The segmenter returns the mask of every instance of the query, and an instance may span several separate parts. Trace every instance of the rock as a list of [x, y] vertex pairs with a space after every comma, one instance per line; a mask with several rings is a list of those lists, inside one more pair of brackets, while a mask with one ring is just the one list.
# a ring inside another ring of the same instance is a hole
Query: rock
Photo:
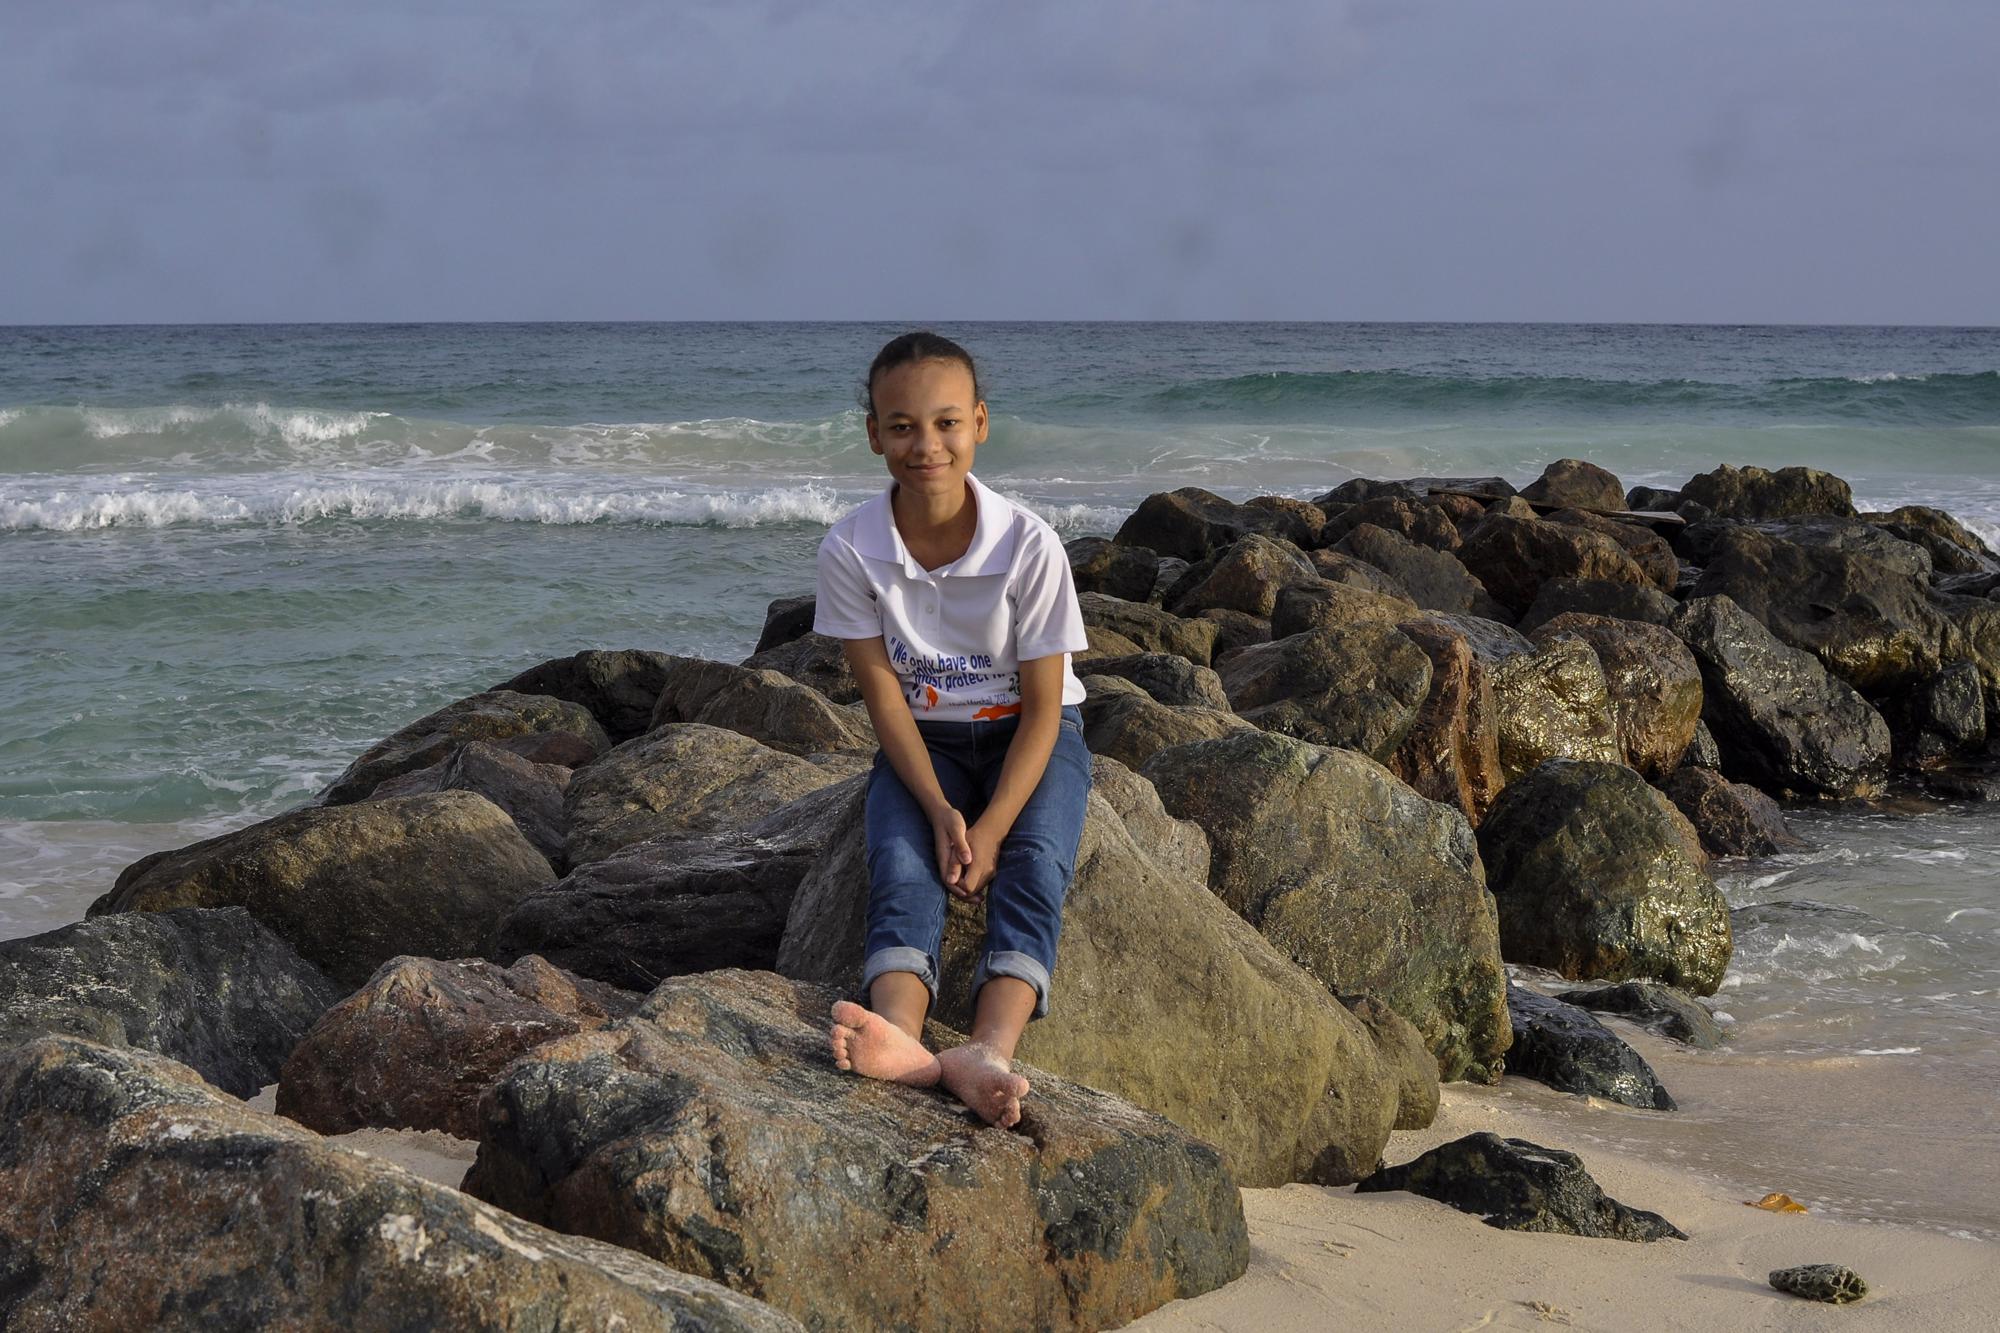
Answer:
[[1466, 612], [1491, 616], [1500, 610], [1481, 583], [1447, 550], [1421, 545], [1394, 532], [1364, 523], [1349, 530], [1335, 549], [1388, 572], [1419, 607], [1450, 612]]
[[1524, 520], [1537, 520], [1540, 516], [1532, 503], [1516, 495], [1495, 498], [1485, 506], [1485, 513], [1489, 515], [1497, 515]]
[[1507, 1058], [1508, 1072], [1539, 1081], [1560, 1091], [1594, 1096], [1642, 1109], [1672, 1111], [1676, 1104], [1646, 1062], [1631, 1047], [1578, 1006], [1511, 986], [1506, 996], [1513, 1029], [1513, 1047]]
[[1987, 705], [1982, 677], [1977, 663], [1967, 658], [1946, 663], [1937, 673], [1882, 705], [1885, 720], [1891, 728], [1893, 748], [1901, 761], [1913, 765], [1932, 765], [1958, 756], [1983, 753], [1988, 737]]
[[482, 959], [448, 961], [404, 956], [389, 961], [359, 990], [325, 1012], [285, 1062], [276, 1101], [277, 1112], [327, 1135], [374, 1127], [436, 1130], [466, 1139], [477, 1135], [479, 1097], [508, 1063], [546, 1041], [582, 1030], [593, 1030], [634, 1009], [640, 997], [572, 978], [532, 955], [505, 969]]
[[1318, 532], [1290, 508], [1270, 508], [1235, 504], [1201, 488], [1189, 487], [1169, 493], [1149, 495], [1119, 529], [1114, 540], [1122, 545], [1140, 547], [1195, 563], [1250, 534], [1277, 536], [1302, 546], [1311, 544]]
[[1679, 559], [1666, 539], [1647, 526], [1619, 521], [1598, 513], [1568, 507], [1546, 515], [1546, 521], [1565, 524], [1597, 532], [1614, 540], [1645, 573], [1657, 589], [1665, 593], [1673, 593], [1681, 576]]
[[774, 599], [768, 603], [763, 627], [753, 650], [753, 655], [793, 642], [811, 632], [816, 616], [816, 594], [802, 594]]
[[1071, 660], [1073, 668], [1083, 668], [1094, 661], [1119, 659], [1139, 655], [1145, 651], [1137, 642], [1123, 635], [1096, 625], [1086, 625], [1087, 648], [1083, 651], [1073, 654]]
[[1220, 664], [1220, 675], [1235, 713], [1262, 728], [1318, 744], [1354, 749], [1385, 761], [1409, 733], [1430, 690], [1430, 662], [1426, 654], [1392, 625], [1363, 623], [1344, 629], [1322, 629], [1239, 650]]
[[505, 964], [535, 954], [572, 973], [630, 990], [649, 991], [666, 977], [727, 967], [772, 968], [796, 887], [841, 826], [866, 778], [860, 775], [813, 791], [744, 828], [665, 836], [630, 845], [520, 899], [502, 920], [491, 955]]
[[1529, 651], [1510, 654], [1486, 650], [1499, 724], [1498, 745], [1503, 773], [1509, 782], [1552, 758], [1619, 764], [1623, 759], [1608, 683], [1594, 649], [1578, 634], [1556, 633], [1547, 635]]
[[1661, 788], [1697, 830], [1703, 848], [1714, 857], [1765, 856], [1804, 848], [1807, 844], [1792, 832], [1776, 802], [1752, 786], [1730, 782], [1719, 773], [1709, 768], [1686, 766], [1667, 776]]
[[1365, 622], [1396, 624], [1418, 609], [1407, 597], [1376, 594], [1354, 585], [1323, 581], [1287, 586], [1279, 591], [1264, 642], [1321, 629], [1346, 627]]
[[562, 733], [582, 741], [592, 754], [600, 754], [612, 744], [600, 724], [584, 706], [548, 695], [495, 690], [455, 701], [405, 727], [363, 753], [318, 798], [323, 805], [341, 805], [366, 799], [382, 781], [444, 761], [462, 744], [475, 740], [495, 743], [542, 763], [550, 761], [523, 748], [520, 742], [544, 739], [548, 733]]
[[1136, 844], [1143, 848], [1150, 860], [1164, 869], [1200, 884], [1208, 881], [1212, 854], [1206, 834], [1192, 821], [1175, 818], [1166, 811], [1152, 782], [1108, 755], [1093, 756], [1092, 788], [1117, 814]]
[[1789, 467], [1773, 472], [1755, 466], [1739, 468], [1724, 464], [1713, 471], [1693, 477], [1681, 490], [1682, 501], [1698, 503], [1717, 516], [1740, 519], [1771, 519], [1805, 515], [1853, 516], [1855, 512], [1848, 483], [1833, 475], [1806, 467]]
[[1669, 626], [1693, 652], [1704, 678], [1703, 716], [1718, 739], [1729, 739], [1721, 754], [1725, 774], [1781, 794], [1842, 797], [1875, 793], [1891, 750], [1886, 722], [1850, 685], [1831, 676], [1813, 655], [1785, 645], [1730, 598], [1701, 597], [1684, 603]]
[[1411, 543], [1443, 552], [1455, 550], [1462, 541], [1457, 525], [1443, 506], [1428, 499], [1414, 499], [1399, 495], [1375, 497], [1355, 504], [1329, 519], [1321, 535], [1322, 542], [1330, 546], [1339, 544], [1359, 527], [1368, 526], [1395, 534]]
[[1408, 591], [1386, 571], [1344, 552], [1325, 548], [1316, 548], [1306, 554], [1324, 582], [1343, 585], [1384, 598], [1415, 604]]
[[1315, 499], [1314, 503], [1322, 507], [1358, 503], [1381, 496], [1402, 496], [1414, 499], [1433, 498], [1432, 491], [1452, 491], [1493, 498], [1513, 496], [1516, 490], [1505, 478], [1494, 477], [1419, 477], [1389, 481], [1355, 478]]
[[1075, 539], [1065, 544], [1076, 590], [1080, 593], [1092, 592], [1137, 602], [1147, 602], [1159, 577], [1160, 558], [1156, 553], [1141, 547], [1121, 544], [1103, 537], [1089, 536]]
[[1487, 668], [1462, 632], [1436, 620], [1411, 620], [1398, 627], [1432, 661], [1431, 685], [1414, 724], [1386, 763], [1390, 770], [1424, 797], [1457, 807], [1475, 827], [1506, 780], [1499, 756], [1499, 718]]
[[1807, 1299], [1839, 1305], [1858, 1301], [1868, 1294], [1868, 1284], [1853, 1270], [1837, 1264], [1815, 1264], [1775, 1270], [1768, 1275], [1769, 1284], [1777, 1290]]
[[529, 843], [556, 867], [561, 865], [565, 835], [564, 794], [573, 770], [559, 765], [534, 763], [514, 753], [486, 743], [467, 742], [443, 762], [387, 780], [374, 790], [373, 798], [432, 794], [449, 790], [464, 790], [484, 796], [507, 814]]
[[1697, 724], [1695, 736], [1683, 758], [1683, 765], [1718, 770], [1721, 766], [1720, 749], [1705, 721]]
[[1218, 661], [1226, 654], [1240, 648], [1271, 641], [1272, 627], [1270, 620], [1231, 610], [1212, 608], [1201, 613], [1195, 620], [1215, 625], [1216, 633], [1212, 653], [1212, 661]]
[[1109, 630], [1134, 644], [1127, 654], [1107, 654], [1116, 657], [1135, 652], [1169, 653], [1181, 656], [1199, 666], [1209, 666], [1218, 629], [1203, 619], [1186, 619], [1156, 607], [1085, 592], [1078, 598], [1086, 626]]
[[666, 1329], [798, 1333], [799, 1325], [758, 1302], [608, 1244], [549, 1232], [369, 1155], [336, 1146], [286, 1119], [256, 1112], [162, 1056], [49, 1037], [0, 1056], [0, 1303], [22, 1329], [344, 1329], [372, 1333], [417, 1329]]
[[1629, 981], [1607, 986], [1575, 989], [1559, 993], [1554, 999], [1582, 1009], [1618, 1014], [1672, 1039], [1698, 1049], [1713, 1050], [1722, 1045], [1722, 1030], [1707, 1008], [1682, 990], [1652, 982]]
[[1256, 530], [1308, 549], [1323, 544], [1327, 539], [1322, 535], [1327, 515], [1309, 501], [1284, 496], [1260, 495], [1244, 501], [1244, 508], [1262, 516], [1252, 521], [1264, 525]]
[[1218, 675], [1209, 668], [1195, 665], [1186, 658], [1175, 654], [1143, 653], [1129, 657], [1099, 659], [1088, 663], [1088, 674], [1094, 676], [1117, 676], [1136, 684], [1155, 700], [1168, 705], [1192, 705], [1226, 710], [1230, 706]]
[[[1140, 845], [1104, 797], [1093, 794], [1067, 902], [1048, 1016], [1029, 1025], [1018, 1051], [1022, 1060], [1154, 1110], [1220, 1148], [1241, 1186], [1265, 1186], [1300, 1180], [1344, 1184], [1372, 1167], [1398, 1113], [1398, 1089], [1367, 1030], [1312, 977], [1285, 958], [1201, 883], [1180, 875], [1172, 860]], [[859, 983], [867, 878], [857, 796], [852, 819], [798, 889], [779, 959], [779, 972], [852, 991]], [[936, 1020], [964, 1030], [972, 1017], [967, 987], [981, 947], [984, 905], [952, 902], [947, 916]]]
[[861, 692], [848, 666], [840, 640], [816, 633], [807, 633], [784, 644], [762, 650], [741, 663], [746, 669], [775, 671], [818, 691], [834, 703], [845, 706], [861, 702]]
[[1180, 578], [1190, 566], [1189, 561], [1176, 557], [1159, 557], [1158, 571], [1148, 597], [1143, 600], [1158, 607], [1164, 600], [1165, 594]]
[[1667, 623], [1678, 605], [1673, 598], [1656, 588], [1645, 584], [1555, 577], [1541, 584], [1533, 601], [1519, 619], [1519, 628], [1526, 634], [1567, 611], [1662, 625]]
[[344, 987], [359, 986], [386, 959], [407, 953], [458, 958], [481, 953], [501, 916], [524, 894], [554, 879], [550, 866], [495, 804], [471, 792], [448, 792], [293, 811], [235, 832], [143, 858], [121, 873], [112, 890], [91, 904], [89, 916], [190, 907], [241, 906]]
[[1888, 513], [1862, 514], [1863, 519], [1903, 540], [1923, 547], [1930, 554], [1934, 570], [1941, 575], [1992, 575], [2000, 572], [2000, 557], [1977, 535], [1944, 511], [1922, 506], [1905, 506]]
[[566, 845], [567, 861], [573, 868], [604, 859], [623, 848], [661, 836], [710, 832], [750, 825], [806, 794], [865, 771], [870, 761], [853, 754], [800, 757], [773, 749], [737, 731], [699, 723], [669, 724], [620, 746], [574, 775], [566, 797], [569, 830]]
[[1211, 608], [1234, 610], [1261, 617], [1270, 617], [1281, 588], [1301, 584], [1318, 584], [1319, 577], [1309, 558], [1297, 546], [1252, 534], [1239, 540], [1210, 558], [1192, 566], [1166, 594], [1166, 604], [1178, 615], [1191, 616]]
[[947, 1094], [839, 1073], [826, 1052], [826, 1014], [838, 992], [766, 974], [728, 971], [668, 981], [616, 1027], [555, 1042], [509, 1069], [486, 1104], [479, 1156], [465, 1183], [468, 1192], [560, 1229], [616, 1242], [679, 1269], [755, 1293], [815, 1329], [1096, 1329], [1121, 1325], [1160, 1305], [1220, 1287], [1245, 1271], [1250, 1250], [1237, 1187], [1214, 1149], [1167, 1121], [1107, 1095], [1035, 1070], [1020, 1132], [984, 1128]]
[[836, 705], [819, 692], [777, 672], [758, 670], [699, 658], [672, 657], [648, 730], [676, 724], [698, 723], [737, 732], [775, 750], [804, 757], [834, 754], [872, 754], [877, 743], [865, 712]]
[[1520, 495], [1531, 502], [1580, 510], [1622, 511], [1625, 507], [1625, 495], [1623, 485], [1614, 474], [1590, 462], [1574, 459], [1561, 459], [1547, 466], [1537, 480], [1521, 490]]
[[1574, 1153], [1480, 1132], [1438, 1147], [1409, 1163], [1379, 1171], [1357, 1186], [1357, 1192], [1408, 1190], [1478, 1216], [1495, 1228], [1638, 1241], [1687, 1237], [1656, 1213], [1633, 1209], [1605, 1195]]
[[[653, 707], [663, 683], [670, 658], [662, 653], [639, 650], [590, 650], [543, 663], [491, 689], [529, 695], [552, 696], [584, 707], [601, 726], [610, 743], [620, 742], [647, 731]], [[812, 598], [805, 598], [807, 627], [810, 623]]]
[[1413, 1023], [1372, 995], [1340, 996], [1341, 1002], [1366, 1026], [1387, 1069], [1392, 1071], [1398, 1087], [1398, 1113], [1393, 1127], [1397, 1130], [1424, 1129], [1434, 1122], [1441, 1100], [1438, 1063]]
[[1880, 531], [1858, 523], [1845, 529], [1789, 527], [1776, 532], [1737, 524], [1702, 524], [1686, 540], [1706, 546], [1704, 569], [1692, 592], [1693, 597], [1727, 596], [1789, 646], [1815, 653], [1830, 671], [1861, 691], [1878, 693], [1906, 688], [1936, 673], [1953, 646], [1950, 621], [1932, 602], [1928, 586], [1928, 559], [1920, 549], [1889, 539], [1868, 545], [1841, 543]]
[[1651, 582], [1645, 571], [1610, 537], [1574, 525], [1493, 513], [1476, 526], [1456, 553], [1458, 558], [1500, 605], [1517, 617], [1532, 605], [1542, 585], [1553, 578], [1575, 578], [1639, 584]]
[[1601, 668], [1623, 763], [1656, 780], [1675, 770], [1693, 739], [1702, 711], [1702, 677], [1694, 657], [1673, 632], [1661, 626], [1568, 612], [1539, 627], [1532, 636], [1539, 645], [1560, 634], [1575, 634], [1590, 645]]
[[1670, 513], [1676, 510], [1681, 502], [1681, 491], [1647, 486], [1635, 486], [1628, 491], [1625, 498], [1625, 509], [1645, 513]]
[[1618, 765], [1554, 760], [1507, 785], [1478, 830], [1480, 854], [1498, 907], [1502, 956], [1511, 962], [1535, 964], [1576, 979], [1650, 978], [1709, 995], [1719, 987], [1733, 948], [1728, 905], [1684, 842], [1678, 811], [1631, 770]]
[[[1086, 744], [1094, 754], [1110, 757], [1136, 770], [1163, 748], [1256, 729], [1225, 709], [1162, 704], [1123, 678], [1091, 676], [1085, 680], [1090, 693], [1082, 707]], [[1106, 683], [1115, 680], [1120, 688], [1109, 688]]]
[[242, 1098], [271, 1083], [295, 1044], [341, 991], [243, 907], [115, 914], [0, 943], [0, 1051], [42, 1035], [65, 1034], [104, 1044], [153, 1050], [194, 1068], [207, 1081]]
[[1472, 832], [1456, 809], [1422, 798], [1378, 765], [1357, 754], [1258, 732], [1162, 751], [1143, 769], [1168, 813], [1201, 826], [1212, 848], [1208, 884], [1224, 902], [1337, 994], [1370, 992], [1415, 1024], [1444, 1079], [1496, 1078], [1507, 1043], [1503, 973], [1492, 897], [1486, 892]]

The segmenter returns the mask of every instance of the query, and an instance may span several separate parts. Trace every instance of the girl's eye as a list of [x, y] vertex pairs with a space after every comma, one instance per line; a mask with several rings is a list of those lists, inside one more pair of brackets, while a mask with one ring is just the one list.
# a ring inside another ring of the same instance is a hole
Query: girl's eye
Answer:
[[959, 424], [959, 419], [955, 418], [948, 418], [944, 419], [940, 419], [939, 424], [941, 428], [953, 428]]

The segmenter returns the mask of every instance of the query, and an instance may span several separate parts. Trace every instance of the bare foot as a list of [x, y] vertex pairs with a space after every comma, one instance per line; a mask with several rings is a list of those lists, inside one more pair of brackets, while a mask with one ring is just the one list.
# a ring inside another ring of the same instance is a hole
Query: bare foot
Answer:
[[832, 1008], [833, 1024], [829, 1033], [829, 1043], [837, 1067], [871, 1077], [915, 1087], [931, 1087], [939, 1081], [940, 1061], [916, 1039], [876, 1014], [851, 1001], [839, 1001]]
[[1011, 1129], [1021, 1118], [1020, 1100], [1031, 1092], [1029, 1080], [1011, 1072], [1011, 1064], [989, 1045], [969, 1042], [942, 1053], [938, 1058], [944, 1086], [989, 1124]]

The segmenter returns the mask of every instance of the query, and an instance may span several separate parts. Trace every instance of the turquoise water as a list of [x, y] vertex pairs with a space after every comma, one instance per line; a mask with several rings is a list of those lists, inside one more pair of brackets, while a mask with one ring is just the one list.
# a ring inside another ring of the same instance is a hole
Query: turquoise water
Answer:
[[[70, 922], [137, 856], [251, 822], [305, 800], [371, 741], [442, 703], [579, 648], [636, 646], [738, 659], [752, 647], [768, 599], [806, 590], [824, 526], [882, 484], [854, 400], [860, 372], [893, 326], [744, 324], [0, 329], [0, 847], [0, 938]], [[1503, 474], [1522, 484], [1557, 456], [1590, 457], [1631, 483], [1676, 484], [1718, 462], [1819, 465], [1849, 477], [1863, 506], [1939, 503], [2000, 540], [2000, 330], [1545, 326], [999, 324], [943, 326], [978, 353], [996, 425], [979, 473], [1071, 534], [1111, 530], [1145, 493], [1194, 483], [1226, 494], [1315, 494], [1355, 475]], [[1812, 853], [1725, 871], [1725, 889], [1741, 908], [1736, 964], [1719, 1001], [1747, 1058], [1853, 1055], [1963, 1087], [2000, 1085], [2000, 817], [1962, 808], [1921, 819], [1814, 815]], [[1917, 1206], [1896, 1216], [2000, 1236], [2000, 1210], [1986, 1220]]]

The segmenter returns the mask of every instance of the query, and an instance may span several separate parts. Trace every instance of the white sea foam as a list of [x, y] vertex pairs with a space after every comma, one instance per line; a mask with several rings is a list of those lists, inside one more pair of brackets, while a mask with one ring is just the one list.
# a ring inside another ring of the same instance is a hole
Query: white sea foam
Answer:
[[178, 404], [135, 408], [85, 408], [80, 413], [85, 429], [92, 437], [102, 440], [181, 433], [218, 424], [235, 426], [258, 438], [274, 438], [293, 447], [350, 438], [364, 432], [373, 420], [390, 414], [375, 412], [346, 412], [306, 408], [278, 408], [264, 402], [227, 404], [211, 407]]

